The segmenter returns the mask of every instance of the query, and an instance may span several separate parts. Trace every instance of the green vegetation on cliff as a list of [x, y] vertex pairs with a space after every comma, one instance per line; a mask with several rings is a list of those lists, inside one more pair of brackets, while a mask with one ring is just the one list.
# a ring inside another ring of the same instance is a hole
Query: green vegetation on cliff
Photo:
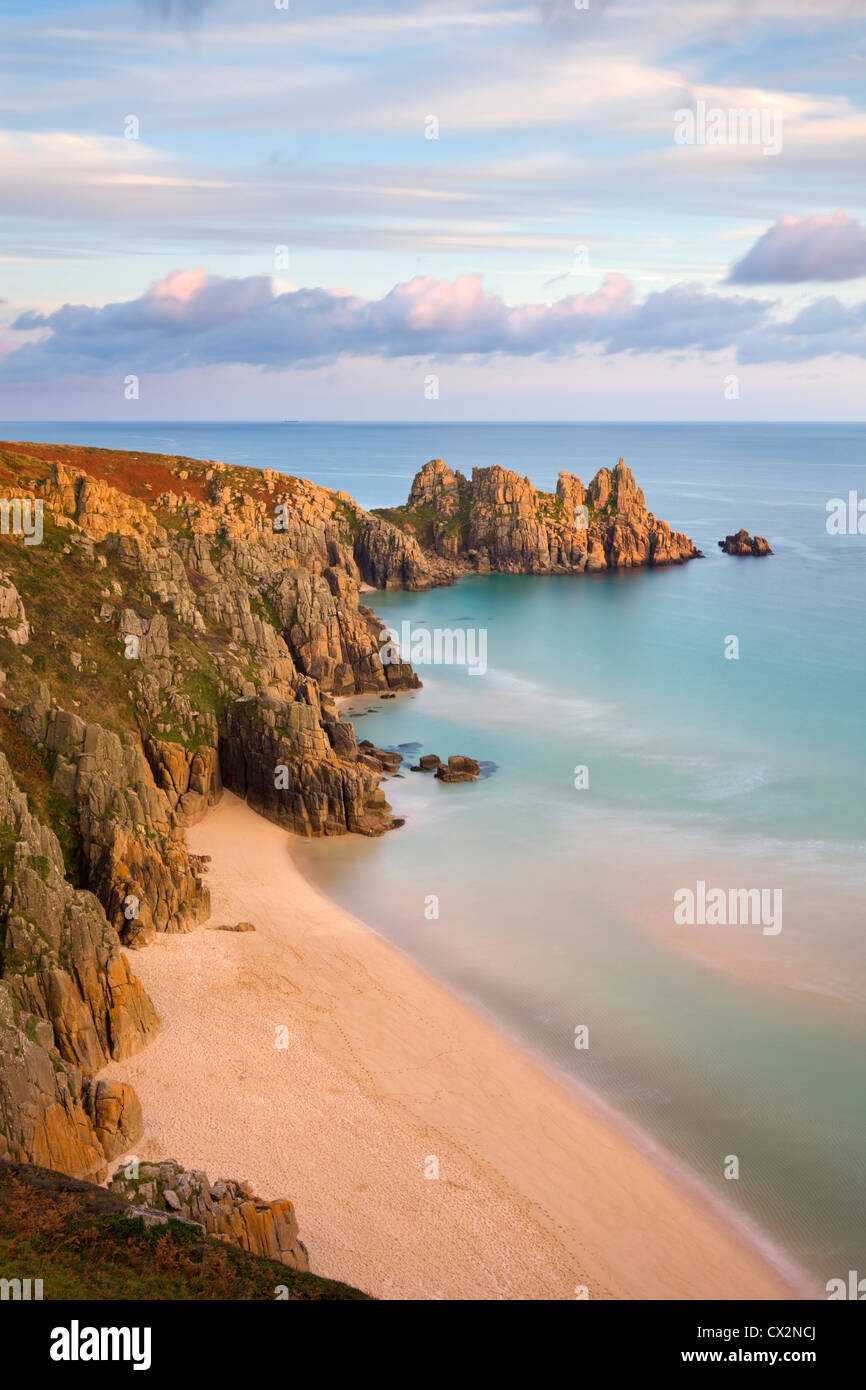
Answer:
[[275, 1300], [278, 1296], [291, 1301], [367, 1300], [369, 1296], [347, 1285], [289, 1268], [281, 1263], [250, 1255], [215, 1238], [204, 1238], [198, 1228], [172, 1220], [148, 1227], [142, 1219], [126, 1216], [122, 1202], [102, 1188], [42, 1168], [0, 1161], [0, 1278], [42, 1280], [45, 1300]]

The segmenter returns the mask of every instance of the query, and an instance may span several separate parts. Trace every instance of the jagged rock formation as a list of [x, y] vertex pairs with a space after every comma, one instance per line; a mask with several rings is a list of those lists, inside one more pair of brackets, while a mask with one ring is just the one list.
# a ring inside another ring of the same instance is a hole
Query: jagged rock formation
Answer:
[[[247, 788], [262, 810], [305, 834], [378, 833], [391, 822], [386, 804], [358, 757], [354, 741], [340, 732], [329, 697], [361, 693], [387, 694], [421, 684], [409, 665], [380, 661], [382, 624], [359, 599], [367, 574], [389, 586], [407, 581], [423, 586], [449, 578], [446, 568], [398, 529], [360, 509], [349, 497], [268, 471], [230, 470], [217, 463], [168, 468], [146, 457], [127, 484], [156, 492], [156, 480], [170, 483], [155, 497], [134, 496], [109, 482], [126, 466], [124, 456], [87, 453], [88, 464], [105, 469], [105, 478], [48, 458], [42, 476], [18, 481], [44, 500], [50, 526], [63, 522], [62, 555], [73, 550], [102, 586], [95, 615], [108, 630], [102, 645], [116, 641], [113, 661], [128, 692], [139, 733], [122, 743], [102, 725], [85, 722], [47, 694], [26, 693], [21, 728], [56, 760], [53, 784], [79, 804], [88, 879], [127, 942], [143, 944], [152, 930], [186, 930], [207, 914], [207, 893], [189, 868], [181, 829], [196, 823], [221, 796], [224, 762], [232, 789]], [[287, 744], [264, 738], [238, 702], [259, 701], [265, 725], [278, 709]], [[282, 760], [290, 765], [289, 785], [274, 799], [275, 768]], [[141, 900], [142, 911], [131, 926], [121, 914], [129, 898]]]
[[4, 627], [7, 638], [16, 646], [25, 646], [30, 639], [30, 628], [26, 616], [24, 605], [17, 590], [6, 575], [0, 573], [0, 622]]
[[18, 790], [4, 754], [0, 752], [0, 1157], [43, 1164], [73, 1175], [104, 1175], [108, 1161], [141, 1134], [142, 1116], [135, 1093], [127, 1085], [92, 1081], [92, 1076], [112, 1058], [123, 1059], [140, 1050], [157, 1032], [160, 1024], [152, 1003], [120, 952], [118, 938], [94, 895], [72, 887], [65, 878], [63, 857], [56, 836], [30, 813], [25, 796]]
[[473, 469], [471, 482], [437, 458], [424, 466], [413, 482], [407, 506], [380, 513], [461, 569], [523, 573], [561, 573], [680, 563], [699, 554], [689, 538], [677, 533], [647, 510], [643, 493], [622, 458], [614, 470], [601, 469], [586, 489], [575, 475], [561, 472], [555, 495], [538, 492], [528, 479], [500, 466]]
[[366, 835], [379, 835], [398, 824], [379, 786], [380, 769], [359, 755], [352, 726], [323, 716], [314, 682], [305, 686], [306, 701], [284, 702], [266, 699], [238, 701], [227, 715], [227, 734], [222, 752], [224, 785], [247, 799], [257, 812], [299, 834], [307, 836], [354, 832]]
[[718, 541], [719, 547], [726, 553], [731, 555], [746, 556], [750, 555], [755, 556], [769, 555], [773, 553], [767, 540], [762, 537], [751, 537], [745, 528], [741, 528], [738, 533], [727, 536], [724, 541]]
[[[190, 866], [185, 842], [173, 814], [169, 796], [156, 786], [150, 764], [135, 741], [122, 742], [116, 734], [53, 705], [46, 685], [40, 684], [20, 715], [22, 731], [53, 757], [53, 785], [78, 806], [82, 845], [86, 861], [86, 879], [126, 944], [144, 945], [155, 931], [188, 931], [210, 914], [209, 892]], [[161, 760], [168, 750], [159, 744], [155, 751]], [[191, 755], [192, 761], [204, 761], [199, 751]]]
[[223, 1179], [211, 1184], [203, 1170], [185, 1170], [172, 1159], [155, 1164], [146, 1163], [138, 1166], [137, 1176], [116, 1173], [108, 1189], [135, 1207], [136, 1213], [143, 1208], [194, 1223], [206, 1234], [222, 1239], [254, 1255], [264, 1256], [301, 1271], [309, 1270], [307, 1251], [300, 1239], [293, 1203], [285, 1199], [269, 1202], [256, 1198], [249, 1183]]
[[360, 604], [358, 585], [344, 572], [333, 568], [321, 575], [293, 568], [274, 576], [264, 585], [264, 595], [270, 603], [285, 638], [289, 644], [298, 673], [315, 679], [322, 691], [339, 696], [418, 687], [420, 682], [408, 664], [383, 664], [379, 656], [381, 624], [371, 609]]

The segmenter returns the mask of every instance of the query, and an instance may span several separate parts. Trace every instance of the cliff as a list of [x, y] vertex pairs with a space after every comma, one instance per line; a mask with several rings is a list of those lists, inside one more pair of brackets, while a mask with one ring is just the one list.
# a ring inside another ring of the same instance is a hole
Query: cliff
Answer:
[[[342, 497], [299, 479], [183, 460], [35, 446], [0, 449], [0, 493], [42, 506], [39, 540], [29, 546], [13, 533], [0, 535], [0, 1105], [0, 1158], [44, 1165], [69, 1175], [103, 1178], [112, 1160], [128, 1153], [144, 1130], [140, 1105], [131, 1086], [97, 1079], [106, 1062], [127, 1058], [155, 1036], [160, 1020], [120, 946], [141, 949], [159, 932], [189, 932], [210, 915], [209, 895], [184, 834], [230, 786], [275, 820], [301, 835], [381, 834], [396, 823], [379, 785], [383, 769], [358, 750], [352, 726], [338, 720], [335, 696], [412, 689], [420, 683], [409, 665], [381, 665], [379, 621], [361, 600], [368, 582], [430, 584], [447, 575], [411, 538]], [[250, 1251], [306, 1268], [291, 1202], [263, 1203], [230, 1179], [212, 1185], [197, 1174], [177, 1179], [202, 1229]]]
[[130, 1206], [124, 1196], [44, 1168], [0, 1161], [0, 1267], [11, 1286], [10, 1296], [65, 1300], [251, 1300], [320, 1301], [366, 1300], [368, 1295], [337, 1281], [321, 1278], [268, 1256], [258, 1255], [210, 1234], [200, 1223], [176, 1217], [158, 1207]]
[[31, 1161], [72, 1174], [104, 1176], [109, 1160], [124, 1152], [142, 1133], [141, 1111], [135, 1093], [127, 1086], [94, 1081], [94, 1075], [111, 1058], [124, 1059], [146, 1045], [160, 1026], [152, 1003], [119, 950], [119, 940], [94, 894], [69, 885], [58, 838], [29, 812], [27, 798], [18, 790], [5, 755], [0, 751], [0, 1157]]
[[600, 469], [587, 488], [574, 474], [561, 471], [555, 494], [539, 493], [528, 479], [500, 466], [474, 469], [470, 481], [438, 459], [428, 462], [414, 478], [406, 506], [377, 513], [462, 572], [567, 573], [681, 563], [699, 554], [691, 540], [648, 512], [643, 493], [621, 458], [614, 470]]
[[[147, 1045], [160, 1026], [155, 1010], [120, 947], [143, 949], [157, 932], [189, 932], [210, 916], [209, 894], [185, 834], [230, 787], [266, 817], [300, 835], [382, 834], [397, 825], [379, 782], [393, 768], [387, 751], [356, 743], [354, 728], [339, 719], [335, 697], [411, 690], [420, 684], [410, 665], [381, 663], [381, 622], [363, 600], [370, 587], [422, 589], [451, 582], [465, 571], [566, 572], [680, 562], [697, 553], [689, 540], [652, 516], [625, 465], [598, 473], [588, 488], [565, 472], [552, 496], [504, 468], [476, 469], [470, 482], [436, 459], [417, 473], [406, 508], [369, 513], [347, 496], [280, 473], [175, 457], [31, 444], [0, 446], [0, 496], [28, 500], [39, 513], [39, 538], [0, 533], [0, 1158], [97, 1178], [141, 1136], [144, 1117], [132, 1087], [98, 1080], [100, 1068]], [[241, 1184], [186, 1174], [166, 1160], [122, 1195], [196, 1222], [204, 1232], [303, 1269], [306, 1259], [290, 1202], [262, 1203]], [[450, 758], [443, 781], [478, 775], [473, 760]]]

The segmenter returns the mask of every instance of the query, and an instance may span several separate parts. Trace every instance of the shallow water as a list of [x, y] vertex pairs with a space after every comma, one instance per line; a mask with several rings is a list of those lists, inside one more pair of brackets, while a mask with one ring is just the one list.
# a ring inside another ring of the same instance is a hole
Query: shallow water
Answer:
[[[406, 826], [380, 840], [344, 839], [303, 844], [299, 861], [320, 886], [662, 1144], [718, 1195], [824, 1281], [866, 1267], [863, 888], [866, 637], [865, 536], [828, 536], [825, 503], [866, 485], [866, 427], [853, 425], [649, 426], [34, 426], [11, 435], [200, 455], [282, 468], [350, 492], [368, 507], [403, 501], [416, 467], [435, 454], [461, 469], [501, 461], [549, 488], [562, 467], [588, 478], [624, 453], [653, 511], [692, 536], [707, 558], [670, 570], [581, 577], [474, 576], [447, 590], [374, 595], [375, 610], [390, 624], [485, 630], [488, 671], [475, 677], [454, 666], [419, 667], [424, 690], [392, 701], [356, 700], [357, 734], [386, 747], [408, 744], [404, 775], [384, 787]], [[676, 925], [673, 893], [703, 880], [708, 887], [781, 889], [781, 931], [746, 926]], [[468, 753], [497, 767], [477, 784], [448, 786], [408, 769], [418, 752]], [[722, 555], [715, 542], [741, 525], [770, 539], [774, 557], [742, 560]], [[731, 1154], [739, 1158], [739, 1179], [722, 1175]], [[589, 1048], [575, 1049], [575, 1028], [589, 1029]], [[739, 639], [739, 659], [724, 657], [731, 636]], [[574, 787], [578, 766], [587, 768], [588, 787]]]

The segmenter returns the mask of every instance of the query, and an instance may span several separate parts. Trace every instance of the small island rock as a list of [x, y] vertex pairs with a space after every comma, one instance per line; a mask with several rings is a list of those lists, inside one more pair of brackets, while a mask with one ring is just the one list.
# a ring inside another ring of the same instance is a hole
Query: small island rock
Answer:
[[755, 555], [753, 556], [769, 555], [773, 553], [766, 538], [757, 536], [752, 538], [744, 527], [735, 535], [728, 535], [723, 542], [719, 540], [718, 544], [725, 554], [742, 556]]
[[435, 777], [445, 782], [459, 782], [476, 780], [480, 774], [480, 762], [470, 757], [462, 755], [449, 755], [447, 766], [441, 763], [436, 769]]

